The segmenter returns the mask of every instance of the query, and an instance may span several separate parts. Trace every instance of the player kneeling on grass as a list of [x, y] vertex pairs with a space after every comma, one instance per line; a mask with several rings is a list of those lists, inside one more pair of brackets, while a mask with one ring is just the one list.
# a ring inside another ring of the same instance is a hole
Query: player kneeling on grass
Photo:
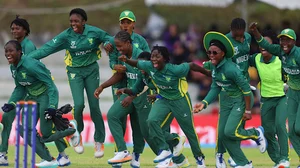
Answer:
[[267, 147], [267, 143], [264, 135], [264, 131], [262, 127], [254, 128], [246, 130], [242, 127], [243, 123], [244, 122], [251, 119], [251, 92], [249, 84], [246, 81], [244, 76], [238, 66], [228, 59], [232, 57], [234, 52], [232, 44], [226, 36], [218, 32], [208, 32], [204, 38], [204, 45], [208, 55], [213, 65], [212, 72], [212, 78], [213, 80], [210, 91], [203, 101], [195, 105], [193, 112], [197, 113], [205, 108], [217, 97], [221, 90], [224, 90], [226, 99], [231, 100], [223, 104], [219, 104], [225, 107], [219, 117], [219, 122], [218, 137], [222, 139], [219, 141], [223, 144], [235, 163], [237, 168], [252, 168], [252, 162], [248, 161], [240, 147], [240, 141], [248, 139], [255, 140], [258, 145], [261, 152], [265, 152]]
[[[11, 65], [10, 67], [16, 86], [8, 102], [3, 105], [1, 109], [5, 112], [9, 112], [15, 109], [16, 102], [25, 99], [26, 100], [31, 100], [36, 102], [38, 106], [37, 108], [38, 116], [48, 115], [52, 116], [56, 115], [57, 110], [58, 98], [58, 91], [52, 79], [50, 71], [46, 68], [44, 64], [37, 60], [22, 55], [22, 50], [21, 46], [19, 42], [15, 40], [11, 40], [5, 44], [5, 56]], [[64, 151], [69, 145], [63, 138], [76, 132], [76, 129], [72, 128], [69, 128], [63, 131], [56, 131], [52, 133], [53, 124], [52, 120], [48, 120], [44, 117], [40, 117], [40, 129], [43, 136], [42, 139], [37, 132], [36, 137], [36, 153], [44, 160], [41, 162], [36, 164], [36, 167], [41, 167], [50, 166], [57, 167], [61, 163], [60, 159], [64, 158], [64, 162], [61, 166], [66, 166], [70, 164], [70, 162]], [[49, 151], [45, 145], [44, 141], [51, 137], [55, 137], [53, 140], [57, 147], [60, 154], [57, 161], [51, 156]], [[1, 166], [8, 166], [8, 162], [6, 152], [0, 155]], [[31, 131], [29, 131], [28, 137], [31, 137]], [[21, 129], [21, 137], [24, 131]], [[29, 109], [29, 114], [31, 114], [31, 109]], [[29, 139], [29, 144], [31, 147], [31, 142]], [[31, 126], [30, 122], [28, 126]]]

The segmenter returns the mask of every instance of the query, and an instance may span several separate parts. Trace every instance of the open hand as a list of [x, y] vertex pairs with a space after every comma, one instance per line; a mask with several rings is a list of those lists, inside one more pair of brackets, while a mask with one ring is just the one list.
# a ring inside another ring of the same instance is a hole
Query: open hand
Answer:
[[257, 22], [252, 22], [249, 27], [249, 29], [252, 33], [253, 32], [257, 30]]
[[94, 93], [94, 97], [98, 99], [99, 99], [99, 96], [102, 92], [104, 88], [100, 85], [95, 91]]
[[198, 103], [194, 106], [193, 113], [197, 113], [203, 110], [205, 105], [201, 102], [199, 103]]
[[113, 47], [112, 44], [108, 43], [104, 46], [104, 48], [107, 54], [108, 53], [109, 53], [113, 51]]

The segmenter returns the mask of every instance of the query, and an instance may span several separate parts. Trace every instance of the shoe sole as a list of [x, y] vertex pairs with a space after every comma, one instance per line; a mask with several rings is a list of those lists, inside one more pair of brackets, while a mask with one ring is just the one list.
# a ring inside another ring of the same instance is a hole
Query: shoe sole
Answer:
[[128, 157], [130, 158], [124, 158], [120, 160], [118, 160], [111, 162], [113, 161], [108, 161], [108, 164], [115, 164], [124, 163], [128, 162], [132, 160], [132, 157]]
[[135, 166], [131, 164], [129, 165], [133, 168], [140, 168], [140, 166]]
[[153, 160], [154, 163], [158, 163], [166, 160], [167, 159], [174, 157], [173, 156], [173, 154], [171, 154], [166, 157], [162, 159], [158, 160]]
[[57, 165], [60, 167], [65, 167], [71, 165], [71, 162], [69, 162], [63, 165]]
[[98, 156], [94, 155], [95, 158], [100, 158], [104, 157], [104, 152], [102, 155]]
[[0, 166], [9, 166], [9, 164], [7, 163], [3, 163], [5, 164], [0, 164]]

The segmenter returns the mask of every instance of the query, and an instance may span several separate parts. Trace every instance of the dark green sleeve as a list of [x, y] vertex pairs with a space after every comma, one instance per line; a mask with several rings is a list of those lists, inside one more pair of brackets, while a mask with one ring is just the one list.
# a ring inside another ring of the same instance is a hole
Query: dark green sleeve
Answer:
[[248, 59], [249, 63], [249, 66], [256, 67], [255, 58], [257, 55], [257, 53], [256, 53], [254, 54], [253, 54], [249, 56], [249, 61]]
[[112, 52], [109, 53], [109, 64], [111, 69], [114, 69], [114, 67], [116, 64], [120, 64], [118, 63], [119, 61], [118, 60], [119, 52], [114, 48]]
[[[243, 95], [247, 95], [247, 96], [251, 95], [251, 91], [250, 86], [246, 79], [247, 78], [243, 75], [242, 71], [239, 70], [238, 67], [237, 67], [233, 69], [231, 69], [228, 73], [228, 79], [232, 80], [240, 89], [242, 91]], [[234, 65], [236, 66], [238, 65]]]
[[110, 40], [112, 37], [106, 32], [100, 29], [98, 29], [97, 34], [98, 35], [101, 42], [104, 43], [108, 43], [106, 42], [110, 41]]
[[133, 87], [132, 86], [132, 91], [134, 94], [138, 94], [142, 92], [144, 89], [145, 83], [143, 82], [143, 78], [142, 77], [138, 77], [138, 78], [135, 83]]
[[142, 46], [140, 47], [139, 48], [143, 51], [145, 51], [151, 53], [151, 51], [147, 42], [143, 37], [141, 40], [141, 44], [138, 44]]
[[213, 67], [211, 66], [213, 66], [211, 62], [212, 61], [206, 61], [204, 62], [203, 63], [203, 68], [207, 69], [208, 70], [212, 70]]
[[150, 68], [151, 65], [152, 67], [152, 63], [149, 61], [142, 60], [138, 60], [137, 67], [138, 68], [142, 70], [145, 70], [147, 73]]
[[217, 98], [219, 93], [220, 93], [221, 89], [222, 88], [218, 86], [215, 82], [215, 80], [213, 80], [211, 85], [211, 89], [210, 90], [202, 102], [205, 104], [205, 108]]
[[176, 77], [186, 77], [188, 75], [190, 68], [190, 67], [189, 63], [182, 63], [179, 65], [173, 65], [173, 66], [171, 70], [172, 71], [174, 71], [172, 72], [178, 76]]
[[36, 50], [36, 46], [32, 43], [28, 43], [30, 44], [25, 45], [24, 50], [23, 48], [24, 54], [27, 54], [35, 50]]
[[28, 54], [28, 56], [38, 60], [43, 58], [49, 56], [49, 55], [59, 51], [65, 49], [66, 39], [65, 31], [55, 37], [51, 40], [49, 41], [40, 48]]
[[15, 80], [15, 87], [9, 100], [8, 103], [13, 104], [16, 106], [16, 103], [21, 100], [25, 98], [23, 97], [25, 97], [27, 92], [26, 93], [26, 89], [25, 87], [21, 85]]
[[49, 103], [48, 107], [51, 108], [57, 108], [58, 104], [58, 92], [57, 88], [52, 79], [50, 72], [41, 62], [37, 62], [33, 68], [33, 66], [29, 67], [27, 67], [29, 72], [34, 75], [38, 80], [42, 82], [46, 85], [48, 89], [47, 90], [49, 99]]
[[280, 56], [281, 54], [281, 48], [279, 44], [271, 44], [261, 36], [260, 40], [259, 40], [256, 42], [260, 45], [259, 46], [265, 49], [270, 53], [274, 55], [276, 55]]

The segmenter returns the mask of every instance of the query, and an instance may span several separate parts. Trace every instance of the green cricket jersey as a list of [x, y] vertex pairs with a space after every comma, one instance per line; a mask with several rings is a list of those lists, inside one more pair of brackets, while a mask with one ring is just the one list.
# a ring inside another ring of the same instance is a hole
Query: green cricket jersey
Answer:
[[183, 63], [179, 65], [175, 65], [170, 63], [167, 63], [163, 69], [159, 71], [153, 67], [152, 62], [150, 61], [138, 61], [137, 67], [143, 70], [150, 75], [151, 79], [152, 79], [154, 84], [157, 89], [157, 93], [161, 95], [164, 99], [174, 100], [182, 98], [187, 92], [188, 90], [188, 84], [186, 78], [190, 69], [190, 67], [188, 63]]
[[274, 55], [278, 55], [282, 62], [282, 67], [284, 71], [288, 76], [288, 80], [287, 82], [290, 88], [294, 89], [295, 90], [300, 90], [300, 84], [299, 86], [300, 80], [300, 47], [294, 46], [291, 50], [289, 54], [286, 54], [281, 48], [279, 44], [271, 44], [262, 37], [257, 41], [259, 45], [260, 46], [265, 49], [270, 53]]
[[[127, 88], [132, 89], [136, 82], [139, 76], [140, 78], [141, 74], [141, 73], [139, 69], [135, 67], [133, 67], [123, 62], [122, 63], [125, 67], [126, 65], [126, 70], [127, 84]], [[142, 50], [134, 46], [132, 46], [132, 57], [129, 59], [137, 60], [137, 59], [139, 55], [142, 51]]]
[[267, 62], [265, 62], [261, 53], [258, 54], [252, 55], [249, 58], [249, 60], [250, 66], [254, 66], [257, 69], [260, 81], [260, 90], [261, 96], [266, 98], [269, 97], [280, 97], [285, 95], [284, 90], [283, 81], [284, 77], [282, 73], [282, 66], [281, 62], [279, 58], [273, 55], [271, 59]]
[[148, 86], [149, 89], [153, 91], [156, 91], [156, 89], [155, 85], [154, 85], [152, 80], [149, 75], [147, 75], [141, 74], [141, 77], [139, 77], [132, 89], [132, 90], [134, 94], [138, 94], [143, 91], [145, 86]]
[[[133, 32], [132, 33], [131, 37], [132, 41], [132, 44], [136, 47], [142, 50], [143, 51], [151, 52], [147, 42], [142, 36]], [[120, 55], [119, 51], [116, 48], [114, 40], [114, 37], [111, 37], [109, 43], [110, 41], [110, 45], [111, 43], [113, 47], [113, 51], [109, 53], [109, 60], [111, 69], [113, 69], [115, 64], [121, 64], [123, 63], [119, 62], [118, 58]]]
[[29, 40], [26, 36], [21, 43], [22, 50], [23, 54], [28, 54], [33, 51], [36, 50], [36, 47], [31, 40]]
[[69, 28], [64, 31], [45, 44], [37, 50], [27, 55], [36, 59], [41, 59], [49, 55], [61, 50], [66, 49], [65, 62], [67, 66], [74, 67], [82, 67], [87, 66], [91, 64], [100, 59], [101, 55], [101, 51], [99, 47], [100, 44], [105, 42], [109, 40], [111, 36], [104, 31], [96, 27], [86, 24], [84, 30], [82, 34], [75, 33], [72, 28]]
[[212, 70], [213, 69], [213, 65], [211, 61], [210, 60], [208, 61], [203, 62], [203, 68], [207, 69], [208, 70]]
[[249, 57], [251, 40], [251, 36], [249, 33], [245, 32], [244, 35], [244, 42], [237, 41], [234, 39], [233, 38], [231, 32], [227, 34], [226, 35], [231, 42], [234, 48], [234, 56], [232, 57], [232, 61], [238, 65], [249, 83], [250, 81], [250, 79], [248, 71], [249, 65], [248, 61]]
[[11, 72], [15, 82], [15, 88], [10, 98], [9, 103], [17, 104], [16, 103], [16, 102], [21, 100], [28, 94], [32, 96], [38, 96], [44, 93], [46, 91], [49, 97], [49, 108], [57, 108], [58, 102], [58, 91], [51, 77], [51, 75], [50, 71], [46, 68], [44, 64], [37, 60], [32, 58], [25, 55], [23, 56], [22, 56], [20, 61], [17, 66], [12, 65], [10, 66]]
[[238, 97], [244, 95], [251, 95], [251, 92], [249, 84], [245, 78], [242, 71], [239, 68], [239, 66], [232, 62], [230, 59], [224, 58], [217, 66], [213, 66], [212, 74], [212, 78], [213, 80], [211, 86], [211, 88], [208, 94], [202, 102], [205, 103], [206, 106], [216, 99], [221, 90], [223, 90], [228, 96], [233, 97]]

